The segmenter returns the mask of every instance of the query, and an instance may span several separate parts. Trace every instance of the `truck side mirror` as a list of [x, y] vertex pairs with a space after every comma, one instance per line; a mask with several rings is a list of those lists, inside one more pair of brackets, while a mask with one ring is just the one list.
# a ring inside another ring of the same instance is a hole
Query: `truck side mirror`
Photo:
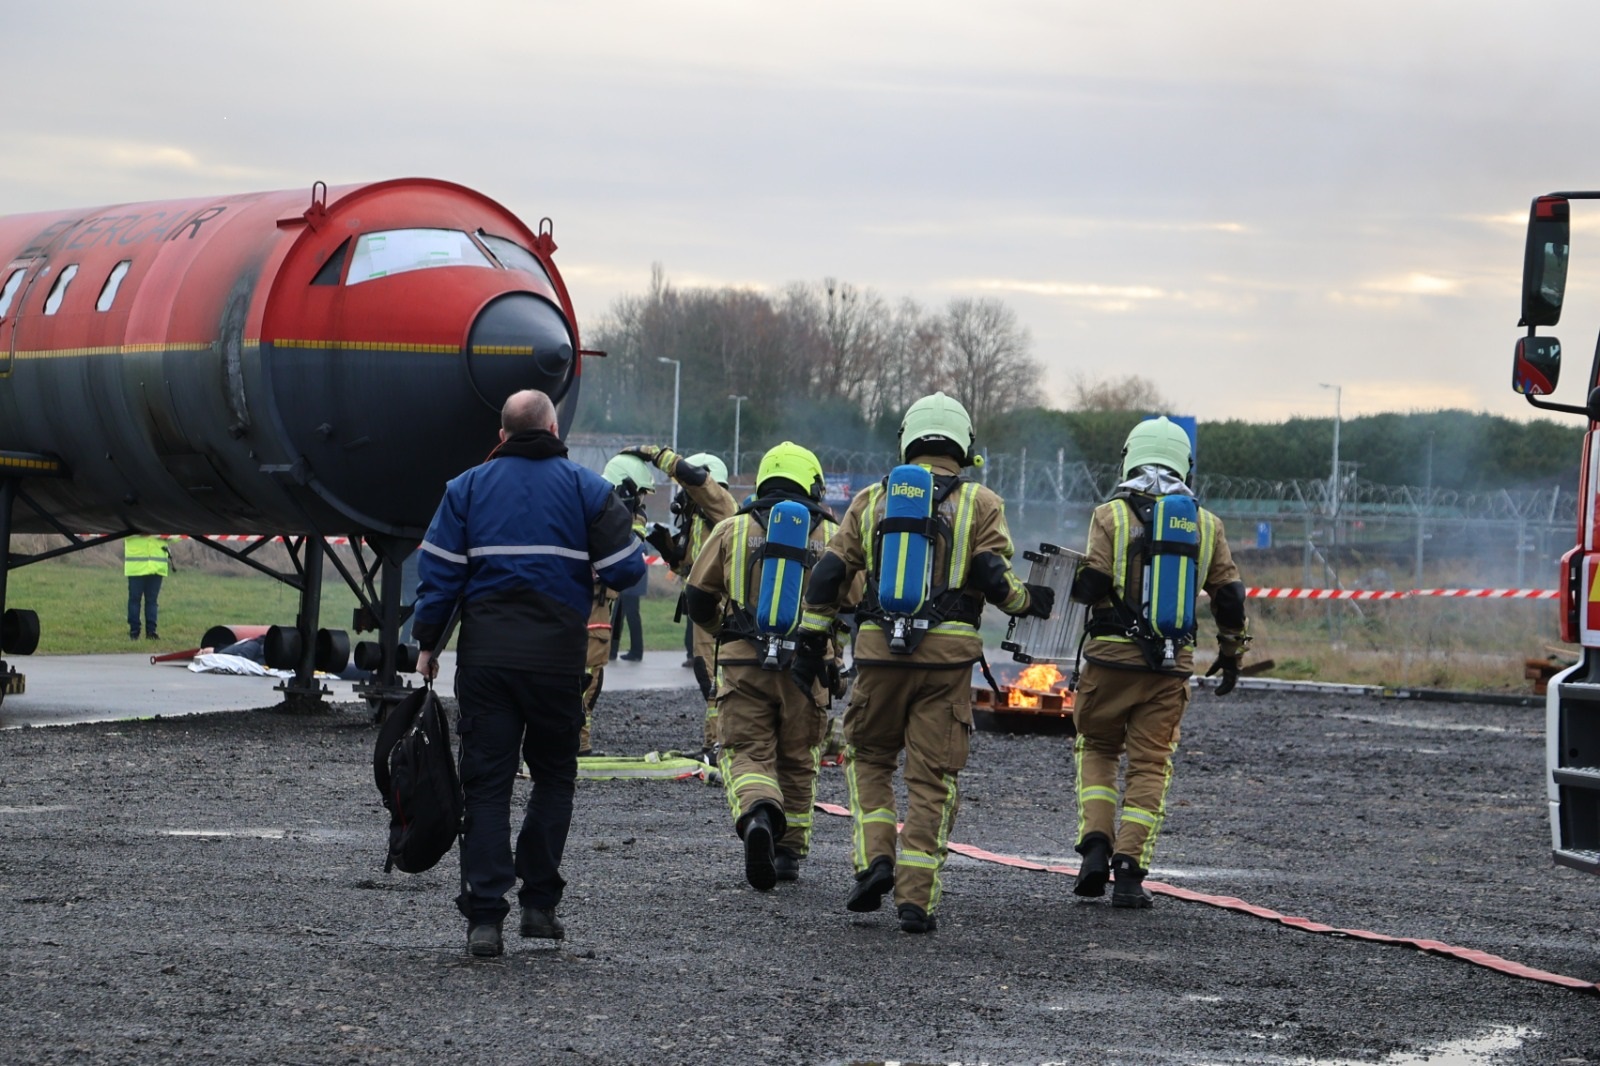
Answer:
[[1567, 274], [1570, 228], [1570, 204], [1566, 198], [1542, 195], [1532, 202], [1526, 241], [1522, 293], [1522, 327], [1552, 326], [1559, 323]]
[[1559, 379], [1561, 344], [1557, 338], [1548, 336], [1526, 336], [1518, 340], [1515, 348], [1512, 386], [1515, 393], [1532, 396], [1553, 395]]

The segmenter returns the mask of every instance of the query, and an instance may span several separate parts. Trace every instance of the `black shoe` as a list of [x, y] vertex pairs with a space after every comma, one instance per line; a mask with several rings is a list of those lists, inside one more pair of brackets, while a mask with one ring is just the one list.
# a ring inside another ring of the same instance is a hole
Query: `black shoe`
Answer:
[[895, 881], [893, 860], [886, 856], [880, 856], [872, 861], [868, 868], [856, 875], [856, 883], [847, 900], [847, 909], [853, 912], [864, 913], [879, 910], [883, 896], [893, 889]]
[[760, 803], [745, 818], [742, 831], [744, 841], [746, 881], [754, 888], [763, 892], [770, 891], [776, 884], [774, 841], [776, 835], [771, 814], [773, 807], [767, 803]]
[[129, 636], [131, 640], [137, 641], [140, 637], [140, 633], [136, 632], [131, 632]]
[[160, 639], [159, 635], [154, 631], [150, 631], [145, 634], [146, 639], [154, 641]]
[[502, 955], [504, 950], [500, 924], [496, 923], [481, 923], [469, 926], [467, 945], [468, 954], [478, 957], [492, 957]]
[[523, 906], [522, 910], [519, 931], [521, 937], [559, 940], [564, 939], [564, 925], [555, 915], [554, 908], [540, 908]]
[[603, 757], [606, 753], [592, 748], [581, 749], [577, 754], [579, 758], [598, 757]]
[[1112, 899], [1112, 906], [1120, 908], [1150, 908], [1153, 904], [1153, 896], [1142, 886], [1147, 871], [1140, 869], [1131, 857], [1119, 854], [1113, 858], [1111, 865], [1114, 876]]
[[1103, 834], [1097, 832], [1089, 835], [1074, 849], [1083, 857], [1073, 888], [1075, 895], [1097, 898], [1104, 896], [1110, 870], [1111, 845]]
[[685, 659], [680, 665], [685, 668], [694, 668], [695, 660], [692, 656]]
[[642, 661], [643, 656], [642, 652], [635, 654], [632, 653], [619, 656], [623, 661], [636, 662]]
[[927, 913], [919, 906], [909, 903], [903, 903], [898, 906], [898, 916], [902, 931], [909, 933], [928, 933], [936, 930], [937, 922], [935, 917]]
[[801, 859], [795, 852], [787, 848], [780, 847], [775, 849], [773, 863], [777, 880], [781, 881], [794, 882], [799, 880]]

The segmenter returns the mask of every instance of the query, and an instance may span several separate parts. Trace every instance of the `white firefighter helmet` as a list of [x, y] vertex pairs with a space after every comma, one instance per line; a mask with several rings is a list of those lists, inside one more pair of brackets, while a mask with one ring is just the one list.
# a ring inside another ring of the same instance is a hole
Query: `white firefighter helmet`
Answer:
[[708, 452], [699, 452], [685, 457], [685, 461], [693, 465], [699, 466], [708, 470], [712, 479], [726, 488], [729, 481], [729, 472], [725, 463], [717, 456]]
[[1191, 470], [1193, 450], [1188, 433], [1165, 416], [1144, 420], [1134, 427], [1127, 436], [1122, 454], [1122, 472], [1125, 479], [1143, 465], [1159, 465], [1172, 470], [1186, 480]]
[[957, 400], [940, 391], [917, 400], [907, 410], [900, 428], [900, 445], [902, 461], [909, 461], [911, 447], [914, 443], [931, 438], [938, 438], [949, 441], [960, 448], [962, 465], [972, 465], [972, 447], [974, 436], [971, 418], [964, 406]]

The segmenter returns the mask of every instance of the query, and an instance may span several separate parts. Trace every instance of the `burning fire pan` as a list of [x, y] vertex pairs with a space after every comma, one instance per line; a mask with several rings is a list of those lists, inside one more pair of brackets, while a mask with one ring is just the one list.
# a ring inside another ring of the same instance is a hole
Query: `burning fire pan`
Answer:
[[1075, 735], [1072, 713], [1072, 693], [1054, 686], [1065, 681], [1053, 665], [1042, 664], [1025, 670], [1014, 685], [1002, 685], [1000, 698], [987, 686], [973, 687], [973, 718], [975, 728], [982, 731], [1020, 734]]

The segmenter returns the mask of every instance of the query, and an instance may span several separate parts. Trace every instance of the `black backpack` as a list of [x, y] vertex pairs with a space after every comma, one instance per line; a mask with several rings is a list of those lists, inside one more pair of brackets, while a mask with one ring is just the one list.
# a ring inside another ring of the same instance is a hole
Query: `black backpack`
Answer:
[[376, 739], [373, 764], [375, 782], [390, 817], [388, 856], [384, 872], [397, 868], [406, 873], [420, 873], [433, 867], [449, 852], [459, 834], [463, 820], [464, 806], [446, 715], [430, 684], [417, 689], [388, 712]]

